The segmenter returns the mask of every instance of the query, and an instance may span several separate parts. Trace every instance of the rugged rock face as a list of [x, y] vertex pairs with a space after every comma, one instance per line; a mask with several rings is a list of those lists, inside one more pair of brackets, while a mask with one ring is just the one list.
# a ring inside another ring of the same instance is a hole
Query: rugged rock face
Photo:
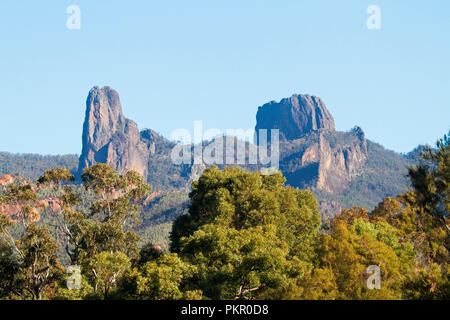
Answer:
[[294, 95], [290, 98], [282, 99], [279, 103], [272, 101], [258, 108], [256, 129], [257, 134], [259, 129], [280, 129], [280, 168], [287, 177], [287, 182], [293, 186], [318, 188], [333, 193], [339, 193], [346, 189], [352, 178], [358, 175], [367, 157], [367, 145], [362, 129], [357, 127], [350, 132], [336, 132], [333, 118], [320, 98], [308, 95]]
[[317, 183], [317, 187], [332, 193], [339, 193], [346, 189], [352, 179], [359, 174], [367, 156], [367, 145], [364, 138], [347, 145], [340, 145], [333, 148], [325, 136], [321, 135], [319, 139], [319, 174]]
[[[307, 95], [294, 95], [290, 98], [284, 99], [277, 103], [272, 101], [258, 109], [256, 129], [280, 129], [280, 168], [287, 178], [288, 184], [298, 187], [318, 188], [333, 193], [340, 193], [347, 188], [349, 183], [359, 172], [367, 156], [367, 147], [363, 131], [359, 128], [347, 133], [334, 131], [334, 122], [333, 118], [320, 98]], [[177, 166], [171, 162], [170, 153], [174, 145], [150, 129], [140, 132], [136, 123], [124, 117], [118, 93], [109, 87], [100, 88], [94, 87], [89, 94], [86, 105], [86, 115], [83, 130], [83, 149], [80, 158], [79, 172], [97, 162], [108, 163], [121, 173], [131, 169], [140, 173], [159, 188], [188, 188], [191, 182], [199, 177], [206, 166], [190, 164]]]
[[12, 184], [15, 180], [16, 179], [12, 176], [8, 174], [3, 175], [0, 179], [0, 186], [6, 186]]
[[[341, 207], [353, 205], [352, 199], [365, 199], [374, 194], [375, 187], [371, 183], [386, 188], [384, 182], [399, 174], [395, 171], [382, 175], [390, 167], [390, 163], [371, 163], [370, 159], [388, 157], [387, 151], [368, 142], [361, 128], [356, 127], [348, 132], [336, 132], [333, 118], [320, 98], [307, 95], [295, 95], [277, 102], [269, 102], [258, 109], [256, 129], [280, 129], [280, 169], [285, 176], [289, 185], [314, 191], [319, 201], [322, 212], [330, 217], [339, 212]], [[83, 146], [79, 167], [80, 173], [85, 168], [99, 162], [110, 164], [122, 174], [131, 168], [141, 173], [156, 190], [189, 190], [192, 181], [197, 179], [208, 165], [189, 163], [178, 165], [171, 160], [171, 153], [175, 145], [149, 128], [140, 132], [136, 123], [124, 117], [119, 97], [116, 91], [108, 87], [101, 88], [95, 87], [90, 91], [86, 105], [86, 116], [83, 129]], [[354, 180], [369, 181], [365, 191], [354, 190]], [[262, 169], [259, 165], [251, 165], [246, 163], [243, 168], [251, 171]], [[371, 206], [385, 196], [385, 192], [381, 195], [376, 194], [370, 201]], [[249, 156], [248, 150], [257, 146], [247, 142], [235, 142], [247, 144], [245, 156], [246, 160]], [[354, 193], [363, 195], [359, 198], [355, 198]], [[203, 142], [203, 146], [209, 146], [210, 142]], [[396, 189], [391, 194], [399, 194]], [[225, 165], [218, 165], [222, 169]], [[227, 159], [226, 165], [230, 165]]]
[[348, 186], [351, 180], [360, 173], [367, 157], [367, 145], [363, 132], [338, 132], [313, 132], [300, 139], [280, 143], [281, 154], [280, 167], [287, 179], [287, 183], [293, 186], [301, 188], [317, 188], [322, 189], [328, 192], [338, 194], [345, 190]]
[[86, 104], [86, 113], [84, 122], [82, 139], [83, 145], [79, 163], [79, 171], [81, 174], [83, 169], [89, 167], [98, 162], [103, 163], [107, 163], [111, 165], [122, 174], [131, 169], [136, 171], [147, 178], [148, 170], [148, 163], [149, 155], [152, 151], [145, 142], [141, 140], [140, 132], [136, 123], [125, 118], [123, 114], [119, 96], [117, 92], [109, 87], [100, 88], [95, 86], [89, 93]]
[[297, 139], [312, 131], [323, 130], [328, 130], [335, 131], [334, 119], [325, 106], [321, 99], [317, 97], [308, 95], [300, 95], [294, 94], [292, 97], [283, 99], [279, 102], [272, 101], [258, 108], [256, 119], [257, 123], [255, 129], [257, 134], [256, 143], [258, 143], [259, 135], [258, 137], [259, 129], [280, 129], [280, 140], [292, 140]]
[[280, 143], [281, 155], [280, 168], [287, 178], [287, 183], [293, 186], [303, 188], [317, 188], [322, 189], [328, 192], [338, 194], [345, 190], [348, 186], [351, 180], [360, 173], [367, 157], [367, 144], [362, 130], [358, 128], [348, 132], [313, 132], [300, 139]]
[[105, 163], [109, 164], [123, 175], [127, 170], [135, 170], [148, 180], [155, 189], [165, 190], [176, 189], [188, 189], [192, 180], [198, 178], [203, 169], [191, 165], [177, 166], [172, 163], [170, 156], [174, 143], [169, 141], [151, 129], [146, 129], [140, 132], [136, 123], [124, 117], [118, 92], [109, 87], [95, 87], [90, 90], [86, 103], [86, 113], [83, 128], [82, 143], [83, 145], [79, 163], [79, 175], [85, 169], [96, 163]]

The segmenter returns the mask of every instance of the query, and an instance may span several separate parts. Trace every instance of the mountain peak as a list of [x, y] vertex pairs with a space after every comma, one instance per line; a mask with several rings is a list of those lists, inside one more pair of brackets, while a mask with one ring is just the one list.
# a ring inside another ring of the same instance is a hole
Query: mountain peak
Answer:
[[82, 173], [83, 169], [89, 167], [98, 162], [110, 164], [121, 173], [125, 173], [129, 169], [135, 170], [145, 177], [147, 176], [149, 150], [140, 139], [140, 133], [136, 123], [124, 117], [119, 95], [115, 90], [107, 86], [102, 88], [93, 87], [90, 91], [86, 101], [86, 111], [83, 129], [82, 142], [83, 146], [79, 164], [79, 172]]
[[299, 94], [295, 94], [288, 98], [284, 98], [278, 102], [272, 101], [259, 107], [256, 118], [257, 122], [255, 129], [257, 134], [257, 144], [258, 142], [258, 133], [259, 129], [280, 129], [280, 140], [294, 140], [299, 138], [312, 131], [324, 130], [333, 131], [335, 130], [334, 120], [332, 116], [321, 99], [315, 96]]

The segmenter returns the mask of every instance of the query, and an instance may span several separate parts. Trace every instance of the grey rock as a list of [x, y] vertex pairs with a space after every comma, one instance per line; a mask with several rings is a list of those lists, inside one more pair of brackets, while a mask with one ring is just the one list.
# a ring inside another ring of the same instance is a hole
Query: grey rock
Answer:
[[136, 123], [125, 118], [122, 111], [119, 95], [116, 91], [109, 87], [95, 87], [90, 90], [86, 103], [86, 111], [82, 139], [82, 151], [79, 163], [79, 173], [81, 174], [84, 169], [89, 167], [98, 162], [111, 164], [119, 173], [124, 173], [128, 170], [135, 170], [147, 179], [148, 171], [148, 161], [151, 150], [145, 142], [141, 141], [140, 133]]
[[[321, 99], [317, 97], [308, 95], [300, 95], [294, 94], [292, 97], [283, 99], [279, 102], [271, 101], [258, 108], [256, 119], [256, 143], [259, 144], [259, 129], [280, 129], [280, 140], [294, 140], [299, 138], [312, 131], [325, 130], [335, 131], [335, 127], [334, 120], [332, 116]], [[268, 139], [270, 142], [270, 134]]]
[[290, 141], [282, 141], [280, 144], [280, 168], [287, 179], [287, 183], [293, 186], [301, 188], [319, 188], [331, 193], [339, 194], [347, 188], [351, 180], [362, 172], [361, 170], [367, 158], [367, 144], [362, 131], [356, 132], [352, 131], [348, 132], [339, 132], [335, 131], [324, 132], [320, 131], [312, 132], [299, 139]]

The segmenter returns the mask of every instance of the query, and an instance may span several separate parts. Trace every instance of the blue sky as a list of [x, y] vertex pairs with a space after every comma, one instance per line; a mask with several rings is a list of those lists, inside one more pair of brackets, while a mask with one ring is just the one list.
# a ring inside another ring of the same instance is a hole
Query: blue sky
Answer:
[[[373, 0], [321, 1], [256, 0], [234, 1], [123, 1], [102, 0], [40, 1], [1, 0], [0, 5], [0, 115], [0, 151], [52, 154], [79, 153], [86, 98], [90, 87], [108, 85], [119, 91], [125, 116], [137, 122], [140, 128], [151, 128], [169, 137], [174, 129], [183, 128], [193, 130], [194, 120], [203, 120], [205, 128], [254, 128], [257, 107], [271, 100], [278, 100], [296, 93], [316, 95], [322, 98], [333, 115], [338, 130], [347, 130], [357, 124], [363, 128], [368, 138], [396, 151], [406, 152], [423, 143], [432, 144], [450, 128], [450, 1]], [[367, 6], [374, 4], [381, 8], [381, 30], [370, 30], [366, 28]], [[70, 30], [66, 28], [67, 8], [72, 3], [81, 8], [81, 30]]]

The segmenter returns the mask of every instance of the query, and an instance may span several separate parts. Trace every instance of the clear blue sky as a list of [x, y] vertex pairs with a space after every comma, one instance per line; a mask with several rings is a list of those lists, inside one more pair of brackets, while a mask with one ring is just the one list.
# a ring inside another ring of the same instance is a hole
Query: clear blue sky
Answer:
[[[178, 127], [193, 130], [193, 120], [203, 120], [206, 128], [254, 128], [257, 107], [271, 100], [278, 100], [296, 93], [312, 94], [322, 98], [335, 118], [337, 130], [347, 130], [357, 124], [363, 128], [368, 138], [396, 151], [407, 152], [422, 142], [432, 144], [450, 128], [450, 1], [372, 0], [337, 1], [263, 0], [145, 1], [105, 0], [37, 1], [1, 0], [0, 5], [0, 151], [52, 154], [79, 153], [86, 97], [90, 87], [109, 85], [120, 93], [125, 116], [136, 121], [140, 128], [151, 128], [167, 136]], [[381, 8], [381, 30], [368, 30], [366, 8], [373, 3]], [[81, 30], [68, 30], [66, 9], [73, 3], [81, 8]]]

